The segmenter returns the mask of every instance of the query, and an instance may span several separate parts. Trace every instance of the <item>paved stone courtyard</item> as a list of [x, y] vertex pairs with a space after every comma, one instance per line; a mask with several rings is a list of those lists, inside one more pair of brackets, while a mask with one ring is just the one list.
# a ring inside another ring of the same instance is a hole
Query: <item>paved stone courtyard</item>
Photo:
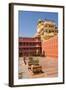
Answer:
[[30, 70], [28, 68], [28, 62], [29, 60], [27, 56], [26, 59], [26, 66], [22, 57], [20, 58], [19, 59], [18, 72], [19, 72], [18, 76], [20, 79], [23, 78], [39, 78], [44, 77], [42, 78], [46, 77], [44, 78], [49, 77], [57, 77], [58, 75], [58, 59], [53, 57], [33, 57], [33, 59], [38, 59], [39, 60], [39, 64], [43, 67], [42, 68], [43, 73], [35, 74]]

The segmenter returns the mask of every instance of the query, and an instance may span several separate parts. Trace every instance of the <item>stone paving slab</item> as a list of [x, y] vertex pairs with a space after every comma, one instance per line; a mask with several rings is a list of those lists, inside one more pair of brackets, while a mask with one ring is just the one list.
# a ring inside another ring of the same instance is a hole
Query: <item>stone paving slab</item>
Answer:
[[34, 73], [30, 70], [28, 70], [28, 57], [26, 60], [27, 64], [25, 66], [23, 59], [24, 58], [19, 58], [19, 72], [23, 72], [22, 78], [35, 78], [48, 77], [57, 77], [58, 75], [58, 62], [57, 58], [49, 57], [34, 57], [34, 59], [38, 59], [37, 58], [39, 59], [39, 63], [42, 67], [42, 71], [45, 73], [36, 74], [32, 74]]

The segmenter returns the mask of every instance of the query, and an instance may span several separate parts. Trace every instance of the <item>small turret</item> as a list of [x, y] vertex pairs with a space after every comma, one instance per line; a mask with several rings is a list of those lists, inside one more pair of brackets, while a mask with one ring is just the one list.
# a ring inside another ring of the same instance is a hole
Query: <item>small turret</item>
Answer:
[[39, 18], [37, 25], [37, 32], [40, 33], [40, 32], [44, 27], [44, 21], [40, 19]]

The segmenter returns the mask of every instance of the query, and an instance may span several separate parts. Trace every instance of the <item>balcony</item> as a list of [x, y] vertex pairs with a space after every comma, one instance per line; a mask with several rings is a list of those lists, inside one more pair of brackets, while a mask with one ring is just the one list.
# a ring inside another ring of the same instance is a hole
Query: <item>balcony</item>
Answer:
[[33, 46], [19, 46], [19, 48], [34, 48], [39, 47], [37, 48], [42, 47], [40, 45], [37, 45]]

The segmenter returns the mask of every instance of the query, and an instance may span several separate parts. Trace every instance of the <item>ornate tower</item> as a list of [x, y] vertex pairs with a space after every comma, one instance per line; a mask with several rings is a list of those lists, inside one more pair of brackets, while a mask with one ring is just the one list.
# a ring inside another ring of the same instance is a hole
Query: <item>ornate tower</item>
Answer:
[[56, 34], [57, 36], [58, 30], [58, 29], [55, 22], [51, 20], [43, 20], [39, 19], [37, 23], [37, 34], [36, 32], [35, 37], [39, 36], [41, 39], [43, 41], [55, 36]]

